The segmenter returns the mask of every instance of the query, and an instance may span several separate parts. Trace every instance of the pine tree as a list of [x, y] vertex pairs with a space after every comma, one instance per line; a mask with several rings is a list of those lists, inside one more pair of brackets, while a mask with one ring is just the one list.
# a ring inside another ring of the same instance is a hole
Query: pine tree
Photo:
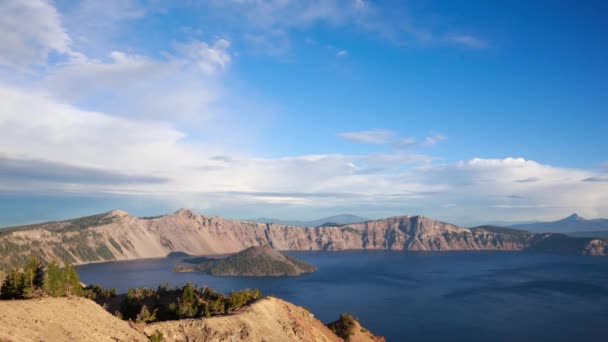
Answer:
[[12, 269], [8, 274], [7, 277], [3, 283], [0, 292], [3, 298], [12, 299], [22, 298], [24, 290], [24, 281], [23, 274], [16, 269]]
[[52, 261], [54, 262], [49, 263], [47, 267], [46, 274], [44, 278], [44, 290], [51, 296], [57, 297], [65, 295], [65, 289], [63, 285], [64, 281], [63, 273], [56, 261]]
[[140, 312], [136, 317], [136, 322], [142, 322], [146, 323], [155, 321], [156, 320], [156, 316], [158, 309], [155, 309], [151, 314], [146, 305], [143, 305]]
[[79, 277], [74, 267], [70, 264], [66, 264], [63, 270], [63, 276], [64, 280], [63, 284], [65, 288], [65, 294], [69, 296], [69, 295], [73, 295], [78, 296], [82, 293], [82, 287], [80, 282]]
[[35, 292], [42, 287], [44, 278], [44, 272], [42, 266], [40, 262], [37, 258], [32, 256], [29, 260], [27, 264], [24, 268], [23, 277], [23, 294], [25, 297], [29, 297], [33, 296]]

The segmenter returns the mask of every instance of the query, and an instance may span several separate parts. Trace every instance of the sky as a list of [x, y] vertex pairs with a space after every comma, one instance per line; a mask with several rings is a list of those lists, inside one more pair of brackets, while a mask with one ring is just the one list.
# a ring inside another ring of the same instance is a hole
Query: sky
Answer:
[[84, 216], [120, 208], [136, 215], [156, 215], [187, 207], [199, 213], [236, 218], [270, 217], [308, 220], [347, 212], [374, 219], [398, 215], [422, 215], [462, 225], [559, 219], [575, 212], [586, 218], [608, 217], [608, 22], [604, 19], [608, 6], [604, 1], [512, 1], [230, 0], [188, 1], [0, 0], [0, 226]]

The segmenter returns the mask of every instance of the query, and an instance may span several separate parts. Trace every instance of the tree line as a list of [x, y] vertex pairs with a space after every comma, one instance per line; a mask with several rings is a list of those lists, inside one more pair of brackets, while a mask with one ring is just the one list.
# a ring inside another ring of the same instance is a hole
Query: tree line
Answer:
[[51, 262], [45, 267], [37, 257], [31, 257], [23, 269], [13, 269], [8, 272], [0, 288], [0, 298], [5, 299], [23, 299], [44, 296], [60, 297], [63, 296], [79, 296], [83, 294], [83, 287], [80, 282], [77, 272], [71, 264], [66, 264], [62, 269], [57, 262]]
[[56, 262], [50, 262], [45, 266], [36, 257], [31, 257], [25, 267], [21, 269], [13, 269], [8, 272], [0, 287], [0, 299], [24, 299], [49, 296], [53, 297], [76, 296], [86, 297], [94, 301], [121, 319], [145, 323], [185, 318], [204, 317], [210, 317], [227, 313], [233, 311], [262, 297], [261, 293], [258, 289], [234, 291], [226, 295], [212, 290], [208, 287], [200, 287], [188, 283], [181, 287], [170, 288], [168, 283], [155, 288], [131, 288], [126, 294], [118, 295], [115, 289], [106, 289], [98, 285], [86, 286], [81, 283], [78, 275], [73, 265], [67, 264], [62, 267]]

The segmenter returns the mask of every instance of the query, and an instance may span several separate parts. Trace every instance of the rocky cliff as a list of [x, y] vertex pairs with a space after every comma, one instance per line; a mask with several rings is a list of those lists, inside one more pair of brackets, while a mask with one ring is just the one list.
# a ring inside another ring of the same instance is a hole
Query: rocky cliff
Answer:
[[171, 214], [152, 218], [139, 218], [117, 210], [108, 213], [80, 219], [0, 230], [0, 266], [24, 264], [31, 254], [45, 260], [57, 260], [79, 264], [104, 261], [162, 257], [172, 252], [183, 252], [194, 255], [235, 253], [252, 246], [267, 245], [279, 250], [318, 250], [335, 251], [351, 249], [368, 249], [428, 251], [475, 250], [517, 250], [536, 249], [538, 245], [542, 251], [550, 251], [556, 245], [559, 251], [598, 255], [605, 255], [608, 248], [606, 240], [586, 238], [572, 238], [557, 234], [534, 234], [523, 231], [485, 227], [468, 229], [418, 216], [402, 216], [341, 226], [308, 228], [280, 225], [255, 223], [201, 215], [183, 209]]

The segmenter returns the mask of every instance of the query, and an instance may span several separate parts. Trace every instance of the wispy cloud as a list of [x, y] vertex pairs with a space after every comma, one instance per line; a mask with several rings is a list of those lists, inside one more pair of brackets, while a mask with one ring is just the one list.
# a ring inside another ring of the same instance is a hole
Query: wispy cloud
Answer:
[[191, 61], [200, 68], [200, 70], [208, 74], [212, 74], [219, 70], [223, 70], [226, 69], [231, 60], [228, 50], [230, 46], [230, 41], [223, 39], [218, 39], [211, 45], [205, 42], [196, 40], [188, 44], [177, 44], [177, 51]]
[[340, 58], [341, 57], [345, 57], [349, 55], [348, 51], [346, 50], [341, 50], [336, 53], [336, 56]]
[[341, 133], [337, 135], [340, 138], [357, 142], [373, 144], [389, 144], [398, 149], [407, 148], [417, 146], [431, 146], [435, 145], [441, 141], [447, 140], [447, 136], [437, 133], [426, 137], [420, 141], [414, 138], [398, 138], [397, 132], [384, 129], [371, 129], [371, 130]]
[[382, 129], [372, 129], [372, 130], [352, 132], [348, 132], [337, 134], [340, 138], [357, 142], [373, 144], [385, 144], [390, 142], [392, 138], [396, 135], [396, 132], [388, 130]]
[[447, 140], [447, 136], [440, 134], [434, 134], [430, 136], [427, 136], [421, 143], [421, 145], [426, 146], [432, 146], [436, 144], [441, 141]]
[[53, 52], [60, 54], [71, 55], [72, 51], [70, 46], [71, 40], [61, 22], [59, 14], [55, 8], [47, 2], [42, 0], [23, 1], [17, 0], [7, 0], [0, 3], [0, 50], [0, 65], [18, 68], [28, 67], [32, 65], [45, 65], [49, 54]]

